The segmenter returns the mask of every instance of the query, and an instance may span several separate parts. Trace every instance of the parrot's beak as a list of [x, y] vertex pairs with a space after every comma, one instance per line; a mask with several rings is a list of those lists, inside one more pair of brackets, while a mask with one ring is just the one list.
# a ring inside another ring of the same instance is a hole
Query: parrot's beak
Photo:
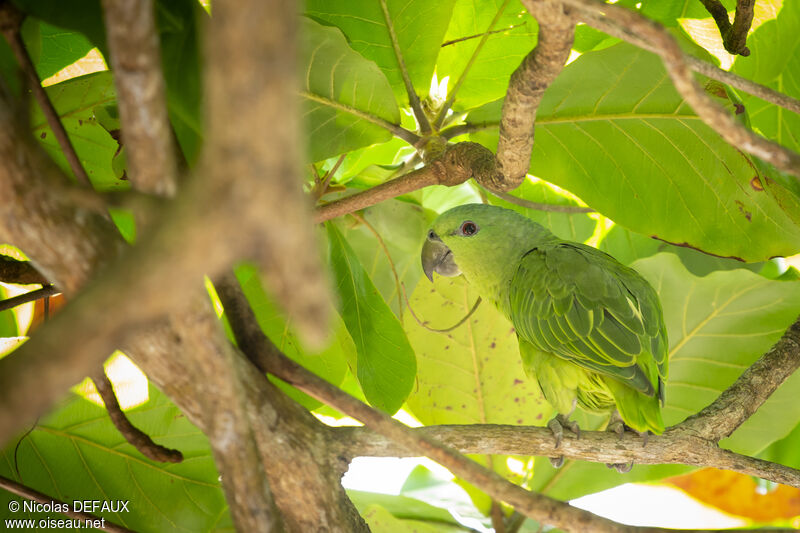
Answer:
[[430, 231], [422, 249], [421, 258], [423, 270], [430, 281], [433, 281], [433, 272], [436, 272], [443, 276], [452, 277], [459, 275], [461, 272], [455, 262], [451, 251], [432, 230]]

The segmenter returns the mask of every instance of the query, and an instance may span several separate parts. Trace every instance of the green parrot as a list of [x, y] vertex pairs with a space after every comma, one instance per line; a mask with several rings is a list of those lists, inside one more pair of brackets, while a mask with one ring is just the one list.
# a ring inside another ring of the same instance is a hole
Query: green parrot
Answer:
[[511, 210], [479, 203], [452, 208], [435, 219], [429, 230], [422, 251], [422, 268], [431, 282], [433, 271], [447, 277], [463, 274], [484, 300], [490, 301], [512, 322], [516, 332], [525, 373], [537, 380], [545, 397], [558, 413], [549, 425], [556, 436], [556, 446], [560, 445], [564, 425], [579, 434], [579, 427], [568, 419], [577, 404], [592, 413], [614, 413], [608, 428], [621, 433], [624, 427], [617, 416], [629, 427], [641, 434], [664, 432], [661, 412], [668, 361], [668, 341], [661, 306], [655, 290], [642, 276], [605, 253], [589, 246], [560, 239], [542, 226]]

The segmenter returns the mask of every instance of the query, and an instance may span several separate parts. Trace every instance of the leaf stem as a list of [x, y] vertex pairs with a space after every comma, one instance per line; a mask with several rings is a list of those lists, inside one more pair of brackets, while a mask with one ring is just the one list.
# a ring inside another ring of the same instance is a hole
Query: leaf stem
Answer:
[[300, 91], [301, 96], [324, 105], [349, 113], [357, 117], [381, 127], [389, 131], [397, 137], [404, 140], [414, 147], [420, 141], [421, 137], [415, 133], [408, 130], [399, 125], [387, 121], [383, 119], [348, 105], [305, 91]]
[[438, 130], [443, 124], [448, 112], [454, 103], [456, 95], [463, 84], [468, 74], [475, 62], [480, 52], [491, 34], [494, 27], [510, 2], [510, 0], [505, 0], [498, 10], [487, 29], [482, 35], [482, 37], [461, 74], [456, 83], [450, 91], [448, 97], [434, 121], [434, 127]]
[[420, 127], [421, 132], [426, 135], [432, 131], [430, 123], [421, 105], [420, 99], [414, 88], [404, 61], [403, 57], [388, 8], [386, 0], [380, 0], [381, 7], [394, 52], [408, 96], [411, 107]]
[[37, 101], [72, 171], [79, 183], [90, 186], [91, 183], [65, 130], [59, 116], [42, 85], [30, 56], [27, 51], [20, 32], [22, 21], [24, 17], [11, 2], [1, 2], [0, 7], [0, 18], [2, 18], [2, 32], [9, 44], [22, 70], [25, 75]]

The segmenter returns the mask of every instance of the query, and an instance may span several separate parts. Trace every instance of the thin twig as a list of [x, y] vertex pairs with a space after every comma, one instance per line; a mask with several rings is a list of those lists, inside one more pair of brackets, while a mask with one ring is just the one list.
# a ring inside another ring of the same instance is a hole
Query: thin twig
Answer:
[[518, 27], [523, 26], [527, 23], [523, 22], [518, 24], [509, 26], [509, 27], [484, 32], [480, 33], [443, 42], [440, 47], [443, 47], [484, 36], [494, 34], [510, 31]]
[[[691, 56], [685, 56], [685, 59], [692, 70], [712, 79], [716, 80], [753, 95], [763, 100], [800, 114], [800, 100], [794, 98], [785, 94], [722, 69], [704, 60]], [[645, 50], [656, 53], [656, 46], [626, 28], [620, 26], [618, 22], [589, 10], [581, 10], [581, 18], [589, 25], [611, 36], [628, 42]], [[448, 140], [456, 135], [449, 135]]]
[[607, 4], [597, 0], [563, 0], [565, 4], [576, 7], [581, 14], [588, 10], [615, 21], [654, 46], [674, 84], [675, 88], [703, 121], [729, 143], [743, 151], [761, 158], [780, 170], [800, 178], [800, 155], [747, 129], [731, 114], [715, 102], [711, 98], [695, 80], [682, 51], [675, 40], [663, 26], [627, 8], [614, 4]]
[[406, 304], [412, 316], [421, 328], [422, 327], [427, 330], [438, 333], [447, 333], [459, 327], [471, 317], [477, 309], [483, 298], [478, 297], [475, 303], [465, 316], [452, 326], [440, 329], [429, 327], [426, 320], [424, 323], [416, 314], [413, 309], [408, 298], [404, 285], [402, 285], [403, 296], [405, 299]]
[[363, 209], [381, 202], [419, 189], [427, 186], [439, 183], [436, 175], [430, 167], [424, 167], [410, 173], [378, 185], [369, 189], [318, 207], [314, 214], [314, 222], [319, 223]]
[[380, 4], [395, 56], [409, 99], [411, 107], [423, 134], [428, 134], [432, 131], [430, 123], [422, 107], [419, 97], [414, 88], [404, 61], [392, 20], [387, 5], [386, 0], [380, 0]]
[[374, 205], [382, 201], [432, 185], [457, 186], [472, 177], [482, 186], [491, 187], [502, 181], [502, 177], [497, 170], [497, 163], [493, 153], [478, 143], [462, 142], [448, 146], [442, 155], [421, 168], [364, 191], [318, 207], [314, 214], [314, 222], [318, 223]]
[[468, 74], [489, 37], [495, 25], [509, 4], [510, 0], [505, 0], [498, 10], [487, 29], [482, 35], [481, 40], [476, 47], [455, 84], [449, 92], [448, 97], [443, 105], [434, 121], [434, 127], [438, 130], [443, 124], [448, 112], [455, 101], [456, 95], [466, 79]]
[[571, 214], [583, 214], [596, 212], [592, 208], [579, 206], [562, 205], [534, 202], [520, 198], [504, 192], [494, 191], [487, 189], [489, 193], [497, 197], [515, 205], [530, 209], [548, 212]]
[[[74, 511], [67, 502], [63, 502], [5, 477], [0, 476], [0, 488], [25, 499], [43, 504], [59, 504], [59, 508], [64, 510], [59, 512], [69, 518], [81, 521], [82, 525], [87, 523], [91, 525], [84, 527], [94, 527], [112, 533], [134, 533], [133, 530], [117, 525], [104, 518], [87, 513]], [[100, 526], [94, 526], [94, 524], [103, 524]]]
[[[331, 180], [341, 165], [344, 161], [347, 155], [346, 153], [340, 155], [333, 167], [326, 173], [324, 180], [320, 185], [318, 193], [318, 198], [324, 195], [327, 191], [329, 187]], [[318, 173], [315, 178], [319, 178]], [[316, 169], [312, 164], [312, 168]]]
[[60, 291], [51, 285], [48, 285], [43, 288], [21, 294], [17, 296], [2, 300], [0, 300], [0, 311], [11, 309], [20, 305], [40, 299], [49, 297], [59, 293]]
[[390, 122], [354, 107], [305, 91], [300, 91], [300, 95], [307, 99], [353, 115], [361, 119], [379, 126], [391, 132], [392, 134], [414, 146], [420, 141], [421, 137], [415, 133], [408, 130], [399, 125]]
[[45, 285], [49, 283], [47, 279], [28, 261], [20, 261], [8, 256], [0, 255], [0, 282], [14, 284], [20, 284], [24, 285], [31, 284], [38, 284]]
[[180, 451], [157, 444], [145, 433], [134, 426], [123, 412], [113, 389], [113, 386], [102, 367], [92, 377], [95, 386], [104, 403], [110, 418], [114, 425], [127, 441], [146, 457], [156, 462], [178, 463], [183, 461], [183, 456]]
[[72, 171], [79, 183], [90, 186], [91, 183], [65, 130], [59, 116], [42, 85], [29, 54], [26, 49], [20, 33], [21, 24], [24, 17], [10, 1], [0, 3], [0, 29], [7, 40], [21, 68], [24, 73], [47, 122], [53, 132]]

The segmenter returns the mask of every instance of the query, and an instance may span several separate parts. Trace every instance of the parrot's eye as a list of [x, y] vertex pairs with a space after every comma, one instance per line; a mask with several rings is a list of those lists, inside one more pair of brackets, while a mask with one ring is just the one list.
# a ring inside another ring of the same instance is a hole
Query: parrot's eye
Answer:
[[473, 235], [478, 232], [478, 226], [474, 222], [466, 221], [461, 224], [460, 230], [461, 234], [465, 236], [469, 236]]

